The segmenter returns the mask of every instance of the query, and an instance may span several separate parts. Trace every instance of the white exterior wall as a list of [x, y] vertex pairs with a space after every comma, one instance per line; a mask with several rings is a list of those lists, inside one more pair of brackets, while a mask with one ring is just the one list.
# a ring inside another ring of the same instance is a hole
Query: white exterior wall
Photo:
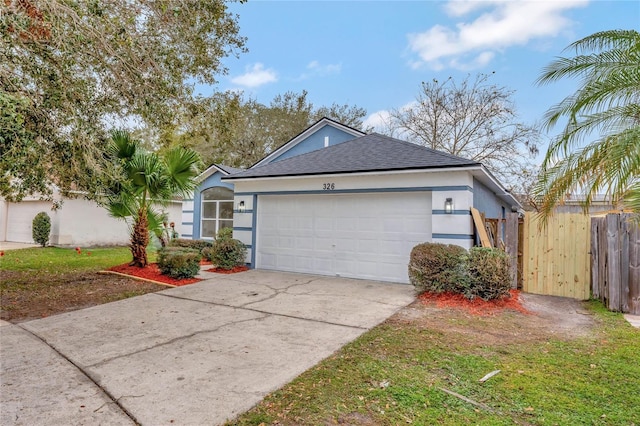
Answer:
[[[51, 219], [51, 228], [50, 245], [70, 246], [125, 245], [129, 243], [129, 228], [126, 222], [110, 217], [105, 209], [91, 201], [83, 199], [68, 199], [63, 200], [62, 207], [56, 211], [51, 210], [52, 203], [35, 199], [27, 199], [17, 203], [10, 203], [3, 200], [5, 209], [0, 203], [0, 213], [4, 216], [0, 218], [0, 229], [6, 220], [6, 230], [2, 240], [16, 242], [33, 243], [32, 234], [32, 221], [36, 214], [42, 211], [48, 213]], [[169, 215], [169, 222], [173, 221], [176, 225], [176, 231], [181, 232], [181, 202], [175, 201], [164, 209]]]
[[182, 238], [192, 238], [193, 232], [194, 210], [194, 202], [192, 198], [188, 200], [183, 200], [182, 204], [181, 219], [180, 221], [176, 221], [176, 228], [180, 223], [180, 229], [179, 233]]
[[[473, 245], [473, 223], [469, 212], [473, 204], [473, 178], [469, 172], [452, 170], [444, 171], [401, 171], [348, 175], [303, 176], [279, 178], [265, 178], [241, 181], [233, 181], [235, 188], [234, 206], [238, 206], [241, 200], [245, 203], [245, 213], [234, 212], [234, 237], [241, 241], [251, 249], [255, 248], [256, 224], [255, 214], [259, 214], [261, 196], [274, 195], [318, 194], [361, 193], [416, 191], [430, 191], [432, 195], [432, 224], [433, 242], [450, 243], [469, 248]], [[455, 214], [443, 214], [445, 198], [453, 198]], [[333, 190], [324, 190], [325, 184], [333, 184]], [[259, 202], [254, 207], [254, 194]], [[253, 259], [250, 252], [247, 259]]]

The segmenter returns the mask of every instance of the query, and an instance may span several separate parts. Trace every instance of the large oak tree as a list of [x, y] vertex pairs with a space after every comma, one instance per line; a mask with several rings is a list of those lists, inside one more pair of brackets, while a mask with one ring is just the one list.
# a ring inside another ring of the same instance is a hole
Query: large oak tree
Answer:
[[92, 194], [103, 186], [104, 153], [108, 142], [108, 129], [124, 125], [157, 128], [175, 125], [177, 113], [198, 104], [194, 91], [194, 84], [215, 84], [217, 75], [227, 72], [221, 59], [243, 52], [245, 40], [240, 35], [236, 16], [229, 13], [223, 0], [193, 1], [169, 0], [3, 0], [0, 4], [0, 107], [0, 195], [14, 201], [33, 193], [49, 195], [54, 184], [63, 191], [82, 190]]

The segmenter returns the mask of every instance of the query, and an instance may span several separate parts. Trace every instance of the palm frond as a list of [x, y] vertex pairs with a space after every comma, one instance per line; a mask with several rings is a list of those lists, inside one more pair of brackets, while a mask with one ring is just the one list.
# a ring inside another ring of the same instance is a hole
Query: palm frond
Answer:
[[166, 153], [164, 157], [166, 167], [172, 191], [177, 195], [184, 195], [192, 191], [195, 187], [196, 183], [194, 178], [198, 175], [201, 162], [199, 154], [193, 150], [182, 148], [175, 148]]
[[558, 136], [550, 145], [543, 162], [542, 171], [535, 191], [543, 200], [541, 210], [543, 218], [550, 215], [554, 206], [562, 202], [570, 192], [584, 192], [586, 196], [585, 207], [589, 205], [595, 193], [605, 190], [613, 200], [631, 197], [630, 205], [636, 206], [634, 190], [640, 171], [640, 33], [634, 30], [616, 30], [596, 33], [572, 44], [567, 49], [576, 51], [577, 55], [571, 58], [558, 58], [544, 69], [537, 84], [546, 84], [568, 77], [580, 78], [582, 85], [577, 91], [549, 109], [544, 117], [544, 124], [548, 130], [555, 126], [563, 119], [566, 123]]

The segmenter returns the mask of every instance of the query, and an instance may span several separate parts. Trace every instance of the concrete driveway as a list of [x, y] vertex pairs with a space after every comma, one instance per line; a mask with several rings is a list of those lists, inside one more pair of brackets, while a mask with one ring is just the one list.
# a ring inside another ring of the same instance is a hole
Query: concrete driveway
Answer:
[[203, 282], [17, 325], [3, 323], [1, 328], [0, 424], [47, 425], [113, 424], [174, 425], [215, 425], [235, 417], [260, 401], [266, 394], [277, 389], [414, 300], [412, 286], [348, 279], [252, 270], [244, 273], [224, 275], [203, 272]]

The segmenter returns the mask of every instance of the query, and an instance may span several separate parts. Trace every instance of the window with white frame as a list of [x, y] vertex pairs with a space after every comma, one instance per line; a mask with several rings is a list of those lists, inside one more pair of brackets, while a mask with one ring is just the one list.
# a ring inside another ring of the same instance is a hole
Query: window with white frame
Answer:
[[233, 191], [224, 187], [212, 187], [201, 192], [201, 221], [200, 238], [214, 238], [220, 229], [233, 227]]

